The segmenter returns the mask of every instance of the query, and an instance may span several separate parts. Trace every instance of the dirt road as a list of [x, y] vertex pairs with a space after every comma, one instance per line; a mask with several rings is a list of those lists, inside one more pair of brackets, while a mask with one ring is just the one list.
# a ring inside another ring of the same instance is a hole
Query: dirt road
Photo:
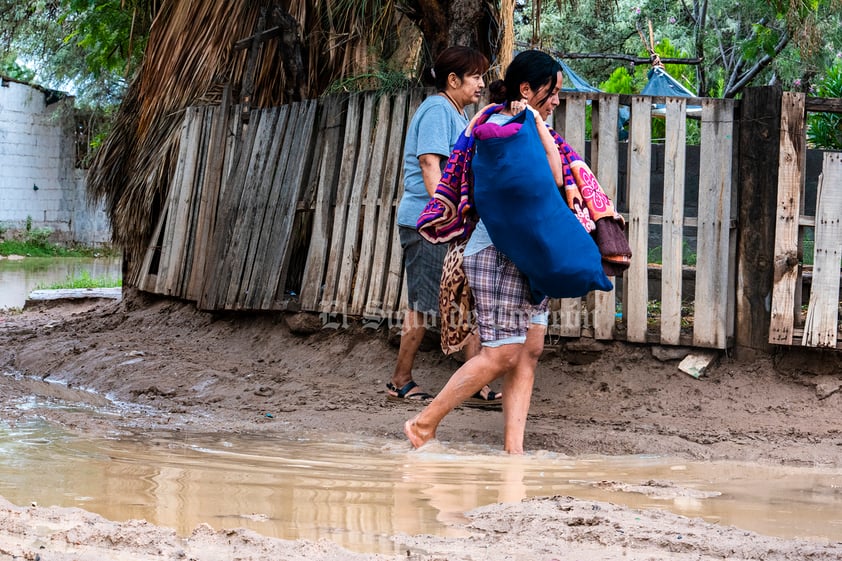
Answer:
[[[332, 430], [339, 426], [353, 426], [363, 434], [404, 440], [400, 427], [419, 406], [386, 401], [385, 387], [397, 353], [386, 332], [356, 325], [301, 334], [309, 320], [276, 314], [248, 315], [198, 313], [191, 304], [129, 293], [121, 302], [55, 301], [27, 308], [23, 313], [0, 313], [0, 408], [7, 423], [36, 414], [85, 434], [106, 434], [124, 426], [203, 431], [290, 431], [290, 422], [299, 430]], [[678, 359], [665, 349], [631, 345], [571, 342], [546, 351], [540, 362], [526, 436], [526, 450], [546, 450], [573, 456], [585, 454], [659, 454], [699, 460], [734, 460], [792, 465], [842, 466], [839, 415], [842, 383], [836, 354], [781, 352], [774, 356], [739, 362], [725, 355], [698, 380], [678, 370]], [[661, 512], [645, 512], [565, 497], [551, 497], [482, 508], [470, 513], [469, 538], [401, 536], [410, 554], [394, 558], [426, 560], [696, 559], [842, 559], [842, 544], [775, 538]], [[392, 559], [386, 556], [354, 554], [328, 542], [291, 542], [263, 537], [245, 530], [199, 527], [188, 540], [143, 522], [116, 523], [76, 509], [18, 506], [0, 502], [0, 554], [12, 559], [131, 559], [318, 559], [323, 560]], [[64, 409], [20, 409], [15, 404], [31, 394], [75, 402], [109, 398], [153, 407], [157, 415], [132, 414], [117, 418], [96, 418]], [[462, 442], [501, 446], [500, 412], [482, 412], [495, 421], [476, 423], [477, 412], [465, 408], [448, 415], [437, 436], [455, 448]], [[433, 350], [420, 353], [415, 378], [425, 389], [436, 391], [459, 364]]]

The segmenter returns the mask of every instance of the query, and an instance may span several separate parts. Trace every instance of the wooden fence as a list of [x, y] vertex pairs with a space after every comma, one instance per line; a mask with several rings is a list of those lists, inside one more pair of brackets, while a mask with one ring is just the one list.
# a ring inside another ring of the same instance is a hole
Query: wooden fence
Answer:
[[[803, 93], [783, 93], [782, 106], [775, 237], [774, 271], [769, 342], [773, 344], [829, 348], [839, 348], [840, 266], [842, 259], [842, 153], [828, 152], [823, 155], [822, 170], [818, 183], [815, 211], [804, 205], [807, 145], [805, 136], [807, 111], [842, 114], [842, 100], [820, 100], [807, 98]], [[809, 239], [808, 232], [812, 232], [813, 248], [805, 247], [805, 241]]]
[[[188, 299], [207, 310], [298, 310], [379, 320], [397, 318], [405, 300], [400, 246], [397, 241], [395, 210], [402, 191], [402, 144], [408, 120], [426, 93], [413, 90], [390, 95], [371, 93], [343, 95], [250, 112], [245, 124], [238, 106], [191, 107], [186, 111], [176, 163], [167, 202], [138, 275], [126, 282], [146, 291]], [[737, 104], [731, 100], [566, 93], [553, 119], [556, 129], [590, 162], [607, 194], [622, 204], [633, 254], [632, 266], [616, 284], [616, 290], [552, 302], [551, 337], [587, 337], [723, 349], [733, 343], [736, 254], [736, 166]], [[651, 214], [652, 117], [664, 122], [664, 178], [662, 215]], [[688, 123], [695, 120], [700, 139], [701, 165], [690, 171], [686, 159]], [[698, 176], [697, 216], [688, 216], [685, 179], [689, 173]], [[627, 142], [619, 140], [618, 121], [622, 106], [631, 108]], [[653, 231], [661, 240], [661, 263], [648, 263]], [[688, 239], [695, 240], [695, 264], [685, 264], [682, 251]], [[701, 107], [700, 119], [688, 117], [688, 107]], [[587, 122], [592, 130], [586, 146]]]

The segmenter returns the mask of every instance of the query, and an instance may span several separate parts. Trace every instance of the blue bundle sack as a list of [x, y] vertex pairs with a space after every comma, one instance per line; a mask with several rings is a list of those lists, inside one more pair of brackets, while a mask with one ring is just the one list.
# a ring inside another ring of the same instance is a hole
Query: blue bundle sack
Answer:
[[503, 129], [509, 128], [514, 134], [477, 134], [472, 165], [474, 180], [474, 197], [476, 208], [496, 248], [508, 257], [529, 280], [534, 303], [540, 302], [546, 295], [552, 298], [580, 297], [594, 290], [610, 291], [614, 287], [603, 271], [602, 260], [598, 247], [573, 214], [556, 186], [533, 115], [527, 110], [514, 117]]

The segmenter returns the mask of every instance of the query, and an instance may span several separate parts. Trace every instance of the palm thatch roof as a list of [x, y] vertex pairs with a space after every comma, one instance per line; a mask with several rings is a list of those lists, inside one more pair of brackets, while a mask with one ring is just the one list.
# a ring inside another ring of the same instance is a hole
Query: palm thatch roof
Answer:
[[[122, 248], [131, 268], [146, 249], [166, 198], [178, 151], [180, 127], [186, 107], [199, 104], [218, 104], [227, 85], [235, 103], [241, 102], [242, 93], [253, 93], [248, 100], [250, 107], [268, 107], [319, 95], [329, 82], [367, 69], [371, 62], [369, 44], [373, 34], [400, 18], [393, 1], [367, 2], [336, 0], [332, 2], [229, 0], [165, 0], [153, 21], [143, 64], [132, 83], [114, 119], [112, 130], [94, 158], [88, 174], [88, 192], [93, 200], [104, 200], [111, 219], [114, 243]], [[260, 23], [266, 30], [290, 20], [298, 23], [282, 31], [280, 39], [262, 41], [256, 49], [236, 48], [237, 42], [255, 35]], [[290, 49], [299, 46], [304, 73], [290, 64]]]

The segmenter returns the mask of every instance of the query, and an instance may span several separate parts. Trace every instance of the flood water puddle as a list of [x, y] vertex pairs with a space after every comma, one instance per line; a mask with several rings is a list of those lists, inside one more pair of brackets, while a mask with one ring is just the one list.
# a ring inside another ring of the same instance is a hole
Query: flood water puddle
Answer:
[[692, 462], [653, 456], [603, 457], [568, 457], [544, 452], [513, 458], [490, 449], [476, 447], [455, 451], [436, 444], [419, 452], [409, 452], [406, 443], [338, 435], [291, 439], [270, 435], [193, 435], [160, 432], [119, 439], [89, 439], [65, 432], [40, 420], [12, 426], [0, 424], [0, 495], [19, 505], [80, 507], [115, 521], [138, 519], [173, 528], [184, 537], [203, 522], [216, 529], [244, 527], [265, 535], [287, 539], [328, 539], [357, 552], [397, 553], [399, 547], [388, 538], [397, 533], [460, 536], [465, 532], [452, 524], [466, 521], [463, 513], [478, 506], [538, 496], [569, 495], [579, 499], [604, 501], [636, 508], [656, 508], [779, 537], [842, 541], [842, 470], [767, 466], [752, 464]]
[[122, 263], [120, 258], [72, 258], [68, 257], [54, 258], [39, 258], [29, 257], [22, 260], [0, 259], [0, 286], [4, 287], [0, 293], [0, 309], [22, 308], [29, 294], [39, 286], [49, 286], [56, 283], [62, 283], [87, 273], [92, 279], [106, 278], [120, 279], [122, 271]]

